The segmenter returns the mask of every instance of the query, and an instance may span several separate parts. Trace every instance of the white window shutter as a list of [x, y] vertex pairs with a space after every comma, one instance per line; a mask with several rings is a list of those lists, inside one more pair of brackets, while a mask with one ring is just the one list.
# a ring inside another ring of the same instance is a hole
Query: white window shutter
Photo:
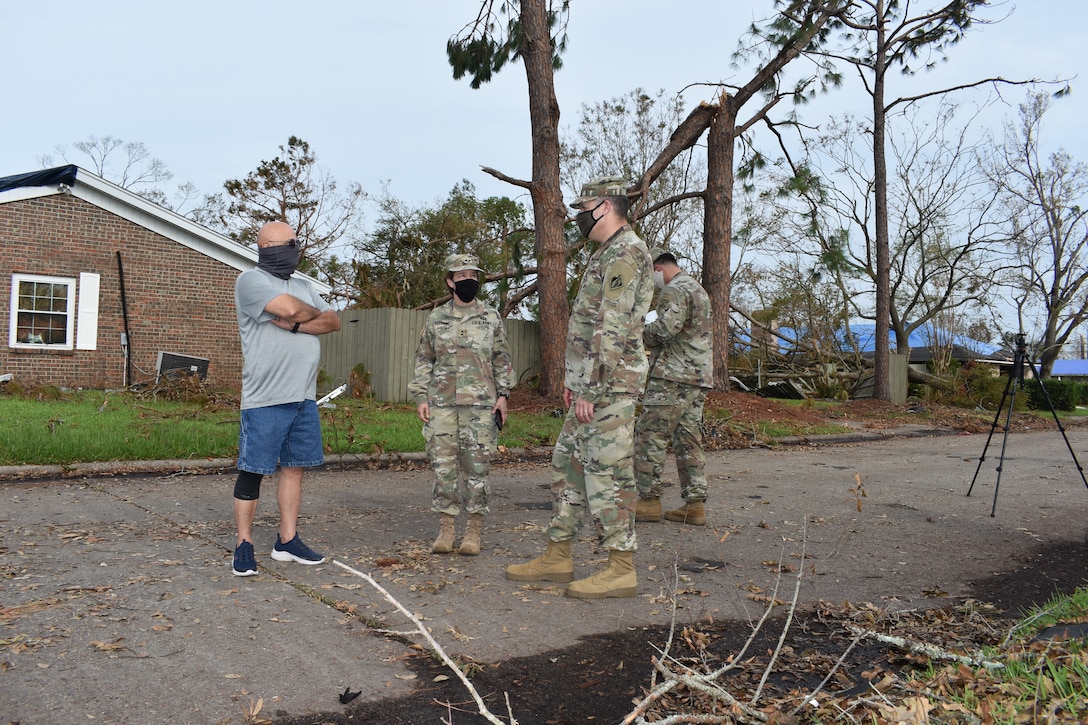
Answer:
[[100, 275], [96, 273], [80, 273], [78, 295], [78, 311], [76, 323], [76, 350], [97, 350], [100, 285]]

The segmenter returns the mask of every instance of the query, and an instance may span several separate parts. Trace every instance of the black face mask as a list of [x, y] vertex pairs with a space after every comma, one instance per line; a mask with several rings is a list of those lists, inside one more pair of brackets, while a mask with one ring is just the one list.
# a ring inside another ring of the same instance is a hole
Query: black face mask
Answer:
[[592, 209], [579, 212], [575, 217], [575, 221], [583, 237], [588, 239], [591, 231], [600, 219], [594, 218], [593, 213], [600, 205], [600, 204]]
[[454, 283], [454, 288], [456, 296], [463, 302], [470, 302], [475, 299], [479, 290], [479, 280], [469, 278], [460, 280]]
[[259, 259], [258, 268], [262, 269], [281, 279], [287, 279], [296, 271], [299, 260], [299, 251], [297, 245], [279, 245], [258, 249]]

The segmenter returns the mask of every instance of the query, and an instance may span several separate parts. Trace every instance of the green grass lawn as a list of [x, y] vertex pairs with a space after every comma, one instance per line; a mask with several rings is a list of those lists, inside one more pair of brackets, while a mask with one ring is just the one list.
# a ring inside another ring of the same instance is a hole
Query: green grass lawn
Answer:
[[[236, 407], [161, 401], [127, 393], [83, 392], [60, 395], [59, 399], [39, 400], [0, 395], [0, 420], [4, 421], [5, 434], [0, 441], [0, 465], [42, 464], [67, 465], [81, 462], [205, 458], [232, 458], [237, 456], [239, 413]], [[424, 442], [414, 406], [382, 404], [371, 400], [337, 399], [335, 409], [322, 408], [323, 434], [326, 450], [331, 454], [423, 451]], [[507, 447], [551, 445], [557, 435], [562, 420], [550, 416], [512, 414], [498, 441]]]
[[[83, 462], [236, 457], [239, 413], [233, 398], [196, 389], [189, 402], [175, 402], [150, 395], [125, 392], [86, 391], [66, 393], [51, 389], [52, 394], [36, 396], [0, 395], [0, 417], [5, 432], [0, 441], [0, 465], [41, 464], [65, 465]], [[336, 407], [321, 409], [325, 447], [330, 454], [363, 454], [423, 451], [422, 425], [412, 404], [391, 404], [342, 397], [335, 400]], [[740, 423], [728, 409], [706, 409], [707, 427], [731, 427], [764, 440], [793, 435], [816, 435], [842, 432], [845, 428], [832, 420], [816, 423], [784, 419]], [[499, 436], [499, 445], [508, 448], [549, 446], [555, 442], [563, 420], [547, 413], [514, 413]], [[841, 402], [811, 401], [776, 401], [786, 406], [818, 410], [841, 407]], [[1088, 410], [1080, 409], [1071, 413], [1060, 412], [1062, 418], [1088, 414]], [[980, 419], [992, 419], [993, 413], [979, 412]], [[1049, 418], [1050, 411], [1029, 411]]]

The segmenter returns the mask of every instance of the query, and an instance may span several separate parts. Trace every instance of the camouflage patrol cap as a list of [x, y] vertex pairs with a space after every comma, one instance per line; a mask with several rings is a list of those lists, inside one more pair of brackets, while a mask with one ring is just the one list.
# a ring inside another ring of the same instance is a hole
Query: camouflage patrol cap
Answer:
[[599, 197], [618, 196], [626, 197], [628, 181], [624, 178], [619, 176], [609, 176], [595, 179], [583, 185], [580, 195], [570, 203], [571, 207], [578, 208], [586, 202]]
[[451, 273], [460, 271], [473, 270], [482, 273], [477, 255], [468, 254], [453, 254], [446, 258], [445, 265], [447, 272]]
[[666, 249], [659, 247], [653, 247], [649, 252], [651, 260], [656, 263], [658, 259], [662, 256], [670, 253]]

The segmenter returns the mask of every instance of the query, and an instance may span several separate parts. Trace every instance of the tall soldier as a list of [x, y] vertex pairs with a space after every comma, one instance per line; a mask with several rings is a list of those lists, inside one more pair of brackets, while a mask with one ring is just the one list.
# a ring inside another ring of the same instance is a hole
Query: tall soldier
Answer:
[[464, 555], [480, 554], [482, 521], [489, 511], [488, 473], [497, 442], [497, 417], [505, 422], [508, 396], [515, 382], [504, 323], [498, 312], [477, 299], [482, 271], [474, 254], [454, 254], [447, 257], [445, 281], [453, 294], [449, 303], [435, 308], [426, 322], [416, 353], [415, 375], [408, 392], [417, 403], [417, 414], [424, 423], [425, 444], [436, 475], [431, 510], [439, 514], [440, 531], [432, 547], [432, 553], [450, 553], [455, 549], [455, 517], [463, 510], [468, 514], [465, 533], [457, 553]]
[[679, 267], [675, 255], [656, 247], [652, 252], [655, 284], [661, 290], [656, 310], [658, 317], [644, 327], [643, 339], [651, 355], [651, 370], [643, 402], [643, 409], [635, 428], [635, 473], [639, 496], [635, 521], [662, 521], [660, 476], [665, 462], [668, 440], [671, 435], [684, 503], [679, 509], [665, 511], [664, 519], [695, 525], [706, 525], [705, 506], [707, 487], [701, 429], [705, 399], [713, 384], [712, 338], [712, 311], [709, 296], [698, 282]]
[[[635, 409], [648, 368], [642, 337], [643, 321], [651, 303], [653, 291], [650, 258], [646, 246], [626, 222], [629, 206], [624, 178], [608, 177], [587, 183], [571, 206], [579, 211], [575, 220], [584, 237], [601, 244], [587, 265], [571, 310], [566, 347], [566, 370], [564, 402], [568, 410], [552, 456], [553, 511], [547, 531], [547, 552], [530, 562], [506, 567], [508, 580], [570, 582], [566, 595], [580, 598], [634, 597], [638, 585], [632, 556], [637, 546], [634, 524], [636, 497], [633, 461], [633, 436]], [[572, 541], [585, 521], [587, 510], [596, 525], [599, 542], [609, 555], [607, 569], [573, 583]]]

